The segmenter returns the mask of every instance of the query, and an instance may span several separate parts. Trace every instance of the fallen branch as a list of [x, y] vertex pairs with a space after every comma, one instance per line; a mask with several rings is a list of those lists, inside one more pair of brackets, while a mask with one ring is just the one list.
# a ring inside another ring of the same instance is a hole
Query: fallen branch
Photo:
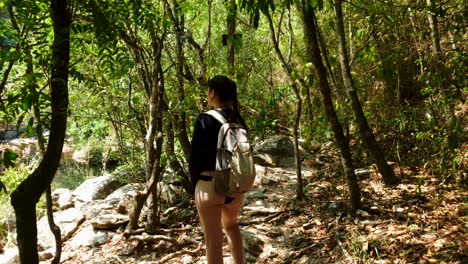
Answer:
[[[191, 230], [194, 228], [191, 226], [186, 226], [184, 227], [180, 228], [176, 228], [166, 229], [160, 228], [156, 231], [163, 233], [173, 233], [187, 231]], [[131, 236], [138, 235], [140, 235], [146, 232], [146, 229], [144, 228], [139, 228], [141, 229], [131, 230], [126, 230], [123, 235], [127, 238]]]
[[145, 264], [162, 264], [167, 263], [168, 260], [184, 255], [188, 255], [195, 256], [201, 251], [203, 243], [199, 243], [197, 248], [194, 250], [183, 250], [169, 254], [163, 257], [158, 261], [145, 262]]
[[146, 233], [144, 233], [141, 235], [132, 236], [128, 238], [129, 240], [145, 242], [157, 242], [161, 241], [161, 240], [170, 242], [174, 244], [177, 244], [177, 240], [173, 238], [167, 236], [161, 235], [150, 235]]
[[274, 213], [264, 218], [252, 220], [251, 221], [247, 221], [239, 222], [239, 225], [245, 226], [255, 224], [264, 223], [272, 221], [275, 218], [281, 215], [290, 211], [291, 210], [285, 210], [287, 211], [282, 211]]

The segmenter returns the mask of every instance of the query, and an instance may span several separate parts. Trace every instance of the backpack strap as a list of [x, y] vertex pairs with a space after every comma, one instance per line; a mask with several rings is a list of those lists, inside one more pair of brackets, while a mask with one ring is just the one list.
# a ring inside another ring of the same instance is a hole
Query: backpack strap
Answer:
[[226, 118], [217, 111], [215, 110], [210, 110], [204, 113], [207, 114], [211, 116], [217, 120], [222, 124], [223, 124], [223, 125], [227, 123], [227, 122]]

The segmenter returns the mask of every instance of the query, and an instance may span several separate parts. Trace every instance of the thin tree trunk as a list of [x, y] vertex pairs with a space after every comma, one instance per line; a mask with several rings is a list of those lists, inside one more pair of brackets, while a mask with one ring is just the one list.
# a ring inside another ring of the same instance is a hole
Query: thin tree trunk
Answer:
[[228, 42], [227, 55], [227, 59], [228, 71], [230, 76], [233, 76], [235, 72], [235, 42], [234, 37], [235, 39], [236, 26], [237, 4], [236, 6], [235, 0], [229, 0], [227, 15], [227, 38]]
[[296, 196], [298, 200], [302, 200], [304, 197], [302, 178], [301, 167], [301, 161], [299, 149], [299, 127], [302, 109], [302, 99], [300, 93], [300, 91], [295, 79], [293, 78], [292, 73], [293, 71], [290, 64], [286, 61], [279, 47], [278, 39], [276, 38], [276, 34], [273, 22], [270, 13], [266, 12], [264, 13], [267, 18], [269, 23], [270, 33], [274, 48], [276, 53], [282, 64], [284, 70], [288, 75], [290, 79], [291, 85], [295, 93], [297, 100], [297, 106], [293, 129], [294, 143], [294, 147], [296, 170], [297, 178], [298, 182], [296, 190]]
[[378, 144], [363, 112], [361, 104], [357, 94], [351, 73], [348, 57], [346, 50], [346, 42], [343, 19], [342, 8], [342, 0], [335, 0], [335, 13], [337, 20], [337, 29], [339, 40], [338, 46], [343, 82], [351, 102], [351, 107], [361, 136], [364, 143], [367, 148], [370, 157], [373, 159], [382, 175], [385, 184], [392, 185], [399, 182], [399, 180], [395, 175], [393, 169], [388, 164], [383, 153]]
[[37, 247], [36, 204], [39, 200], [41, 195], [50, 185], [58, 167], [63, 146], [65, 135], [68, 105], [68, 80], [70, 45], [70, 33], [71, 17], [68, 9], [66, 0], [51, 0], [50, 5], [50, 12], [53, 23], [54, 33], [54, 40], [52, 46], [51, 99], [52, 115], [51, 119], [50, 136], [51, 140], [48, 141], [47, 149], [41, 162], [31, 175], [30, 175], [15, 189], [11, 195], [11, 202], [15, 211], [17, 228], [17, 240], [21, 263], [34, 264], [39, 263]]
[[170, 167], [178, 177], [182, 178], [182, 184], [183, 188], [187, 191], [187, 193], [193, 194], [194, 192], [191, 181], [190, 177], [185, 172], [182, 166], [176, 156], [174, 146], [174, 135], [173, 126], [170, 118], [167, 118], [165, 123], [166, 141], [166, 153], [169, 160]]
[[[27, 28], [25, 25], [21, 30], [19, 27], [16, 21], [16, 19], [15, 15], [13, 11], [13, 5], [11, 2], [7, 4], [7, 9], [11, 23], [12, 27], [16, 30], [18, 34], [18, 38], [17, 42], [15, 46], [15, 50], [17, 53], [20, 49], [27, 35]], [[11, 59], [8, 64], [7, 68], [4, 70], [1, 82], [0, 83], [0, 98], [2, 94], [6, 85], [9, 75], [17, 59]], [[4, 104], [3, 103], [0, 99], [0, 104]]]
[[[160, 180], [160, 177], [162, 174], [161, 157], [163, 145], [163, 119], [164, 105], [163, 101], [164, 95], [164, 82], [163, 73], [161, 69], [159, 69], [159, 78], [161, 83], [159, 87], [159, 92], [158, 94], [159, 98], [158, 113], [156, 117], [157, 121], [156, 138], [156, 146], [154, 160], [154, 164], [152, 168], [151, 177], [155, 179], [156, 183], [155, 188], [150, 189], [149, 198], [148, 212], [146, 228], [147, 232], [154, 234], [157, 230], [159, 226], [160, 220], [160, 216], [159, 212], [160, 208], [159, 198], [157, 184]], [[160, 67], [160, 63], [158, 66]]]
[[432, 47], [433, 59], [435, 66], [435, 73], [441, 81], [438, 85], [438, 87], [441, 92], [447, 99], [448, 110], [448, 114], [450, 118], [448, 122], [449, 126], [452, 127], [456, 126], [457, 121], [455, 113], [455, 106], [453, 102], [449, 99], [448, 90], [449, 84], [447, 83], [445, 74], [447, 70], [444, 65], [443, 60], [443, 56], [441, 48], [440, 40], [440, 36], [438, 26], [438, 21], [437, 16], [435, 12], [435, 4], [436, 0], [426, 0], [426, 3], [429, 9], [428, 19], [431, 32]]
[[[51, 191], [51, 187], [50, 184], [46, 191], [46, 199], [47, 217], [50, 229], [55, 238], [55, 242], [56, 250], [52, 264], [58, 264], [60, 261], [62, 249], [61, 247], [62, 243], [61, 231], [59, 227], [55, 224], [53, 216], [52, 200]], [[34, 116], [36, 123], [36, 132], [38, 140], [38, 145], [41, 156], [44, 156], [46, 149], [46, 142], [44, 136], [43, 137], [42, 123], [38, 101], [39, 98], [32, 104]], [[29, 46], [26, 51], [26, 58], [27, 66], [26, 73], [30, 75], [30, 79], [28, 83], [29, 94], [39, 93], [37, 91], [36, 79], [34, 76], [34, 70], [33, 59], [30, 48]]]
[[184, 72], [185, 59], [184, 48], [184, 29], [185, 31], [184, 15], [180, 13], [180, 8], [176, 0], [172, 0], [172, 8], [171, 17], [174, 23], [175, 34], [176, 40], [176, 56], [177, 88], [178, 96], [180, 107], [174, 115], [175, 124], [177, 127], [177, 136], [181, 145], [184, 154], [187, 160], [190, 154], [190, 142], [188, 137], [186, 116], [185, 105]]
[[347, 181], [350, 194], [350, 200], [351, 208], [355, 210], [361, 207], [361, 197], [357, 178], [355, 174], [348, 140], [344, 134], [333, 106], [331, 95], [331, 91], [327, 79], [327, 72], [322, 60], [317, 37], [317, 30], [315, 24], [315, 19], [316, 21], [314, 10], [310, 7], [298, 4], [298, 8], [301, 13], [304, 26], [304, 31], [307, 53], [315, 67], [318, 76], [320, 92], [322, 97], [324, 107], [330, 124], [334, 133], [335, 140], [340, 150], [342, 159], [342, 163]]
[[53, 216], [53, 211], [52, 207], [53, 205], [52, 200], [51, 189], [50, 184], [48, 189], [47, 187], [46, 194], [47, 218], [48, 219], [49, 227], [54, 236], [55, 240], [56, 249], [55, 250], [55, 254], [51, 264], [59, 264], [60, 262], [62, 250], [61, 245], [62, 247], [62, 242], [61, 231], [60, 227], [55, 224]]

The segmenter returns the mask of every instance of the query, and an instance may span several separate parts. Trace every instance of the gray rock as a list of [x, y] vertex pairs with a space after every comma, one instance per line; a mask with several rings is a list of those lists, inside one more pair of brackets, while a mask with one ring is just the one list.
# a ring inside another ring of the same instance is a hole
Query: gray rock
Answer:
[[264, 195], [265, 189], [261, 188], [263, 189], [253, 189], [249, 190], [245, 195], [245, 198], [248, 199], [255, 199], [266, 198], [266, 197], [265, 193]]
[[245, 252], [249, 253], [255, 257], [258, 257], [263, 251], [263, 249], [265, 242], [260, 238], [252, 232], [246, 230], [242, 230], [241, 232], [243, 237], [243, 241]]
[[45, 261], [53, 258], [54, 257], [55, 249], [50, 249], [48, 250], [39, 252], [39, 261]]
[[110, 213], [108, 214], [100, 215], [90, 220], [90, 221], [92, 225], [95, 229], [102, 229], [109, 230], [116, 229], [127, 224], [129, 221], [129, 217], [126, 215], [119, 214], [115, 213]]
[[[62, 242], [65, 241], [72, 236], [79, 226], [85, 219], [83, 214], [78, 209], [74, 208], [70, 208], [66, 210], [54, 213], [54, 219], [55, 223], [59, 226], [61, 230]], [[42, 251], [50, 248], [55, 247], [55, 239], [49, 227], [47, 216], [43, 216], [39, 221], [37, 226], [38, 232], [38, 248]]]
[[110, 200], [117, 199], [119, 202], [116, 208], [115, 207], [116, 211], [122, 214], [128, 214], [133, 211], [134, 205], [135, 200], [134, 199], [138, 192], [142, 191], [143, 190], [145, 185], [144, 184], [132, 183], [133, 184], [128, 184], [118, 189], [109, 195], [105, 200]]
[[86, 219], [91, 219], [96, 217], [101, 214], [110, 213], [117, 211], [120, 201], [118, 198], [111, 198], [113, 199], [97, 200], [88, 202], [82, 205], [81, 205], [80, 209], [83, 213]]
[[69, 209], [67, 208], [73, 207], [74, 203], [73, 202], [73, 196], [71, 191], [67, 189], [63, 188], [59, 188], [61, 189], [57, 189], [52, 192], [52, 199], [53, 205], [59, 207], [61, 211], [62, 210]]
[[294, 166], [294, 143], [289, 137], [285, 136], [273, 136], [260, 143], [255, 146], [254, 151], [254, 161], [257, 161], [259, 165], [271, 166], [271, 165], [283, 167], [289, 167]]
[[75, 201], [84, 202], [100, 199], [104, 199], [110, 194], [122, 186], [123, 184], [115, 179], [115, 177], [111, 175], [102, 176], [95, 178], [89, 179], [82, 183], [73, 193], [75, 197]]
[[174, 206], [179, 203], [180, 203], [182, 199], [185, 192], [181, 186], [178, 186], [171, 184], [163, 182], [159, 182], [161, 183], [158, 183], [158, 187], [161, 191], [161, 204], [164, 210], [165, 209]]
[[70, 247], [76, 249], [82, 247], [93, 247], [98, 246], [108, 241], [112, 237], [108, 234], [100, 231], [96, 232], [90, 223], [86, 222], [76, 233], [70, 240], [69, 243]]
[[276, 165], [272, 155], [265, 153], [254, 153], [253, 159], [254, 163], [263, 166], [267, 166], [269, 167], [274, 166]]

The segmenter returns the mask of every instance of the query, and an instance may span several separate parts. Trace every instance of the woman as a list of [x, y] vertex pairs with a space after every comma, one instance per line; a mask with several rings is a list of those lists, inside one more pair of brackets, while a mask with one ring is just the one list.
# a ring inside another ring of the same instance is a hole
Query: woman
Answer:
[[[242, 236], [238, 224], [238, 217], [243, 199], [243, 194], [233, 195], [233, 197], [229, 197], [217, 194], [214, 190], [214, 187], [210, 172], [215, 171], [217, 140], [221, 123], [211, 116], [207, 114], [201, 114], [196, 119], [192, 141], [192, 148], [189, 163], [191, 179], [195, 187], [195, 197], [196, 205], [202, 228], [205, 238], [207, 260], [208, 264], [219, 264], [223, 263], [222, 247], [223, 243], [223, 233], [222, 229], [224, 229], [227, 236], [230, 249], [233, 258], [236, 264], [244, 264], [245, 260], [243, 247]], [[207, 95], [208, 104], [225, 117], [228, 122], [237, 123], [242, 125], [247, 128], [244, 120], [241, 116], [238, 109], [237, 92], [237, 88], [235, 82], [222, 75], [218, 75], [209, 80]]]

